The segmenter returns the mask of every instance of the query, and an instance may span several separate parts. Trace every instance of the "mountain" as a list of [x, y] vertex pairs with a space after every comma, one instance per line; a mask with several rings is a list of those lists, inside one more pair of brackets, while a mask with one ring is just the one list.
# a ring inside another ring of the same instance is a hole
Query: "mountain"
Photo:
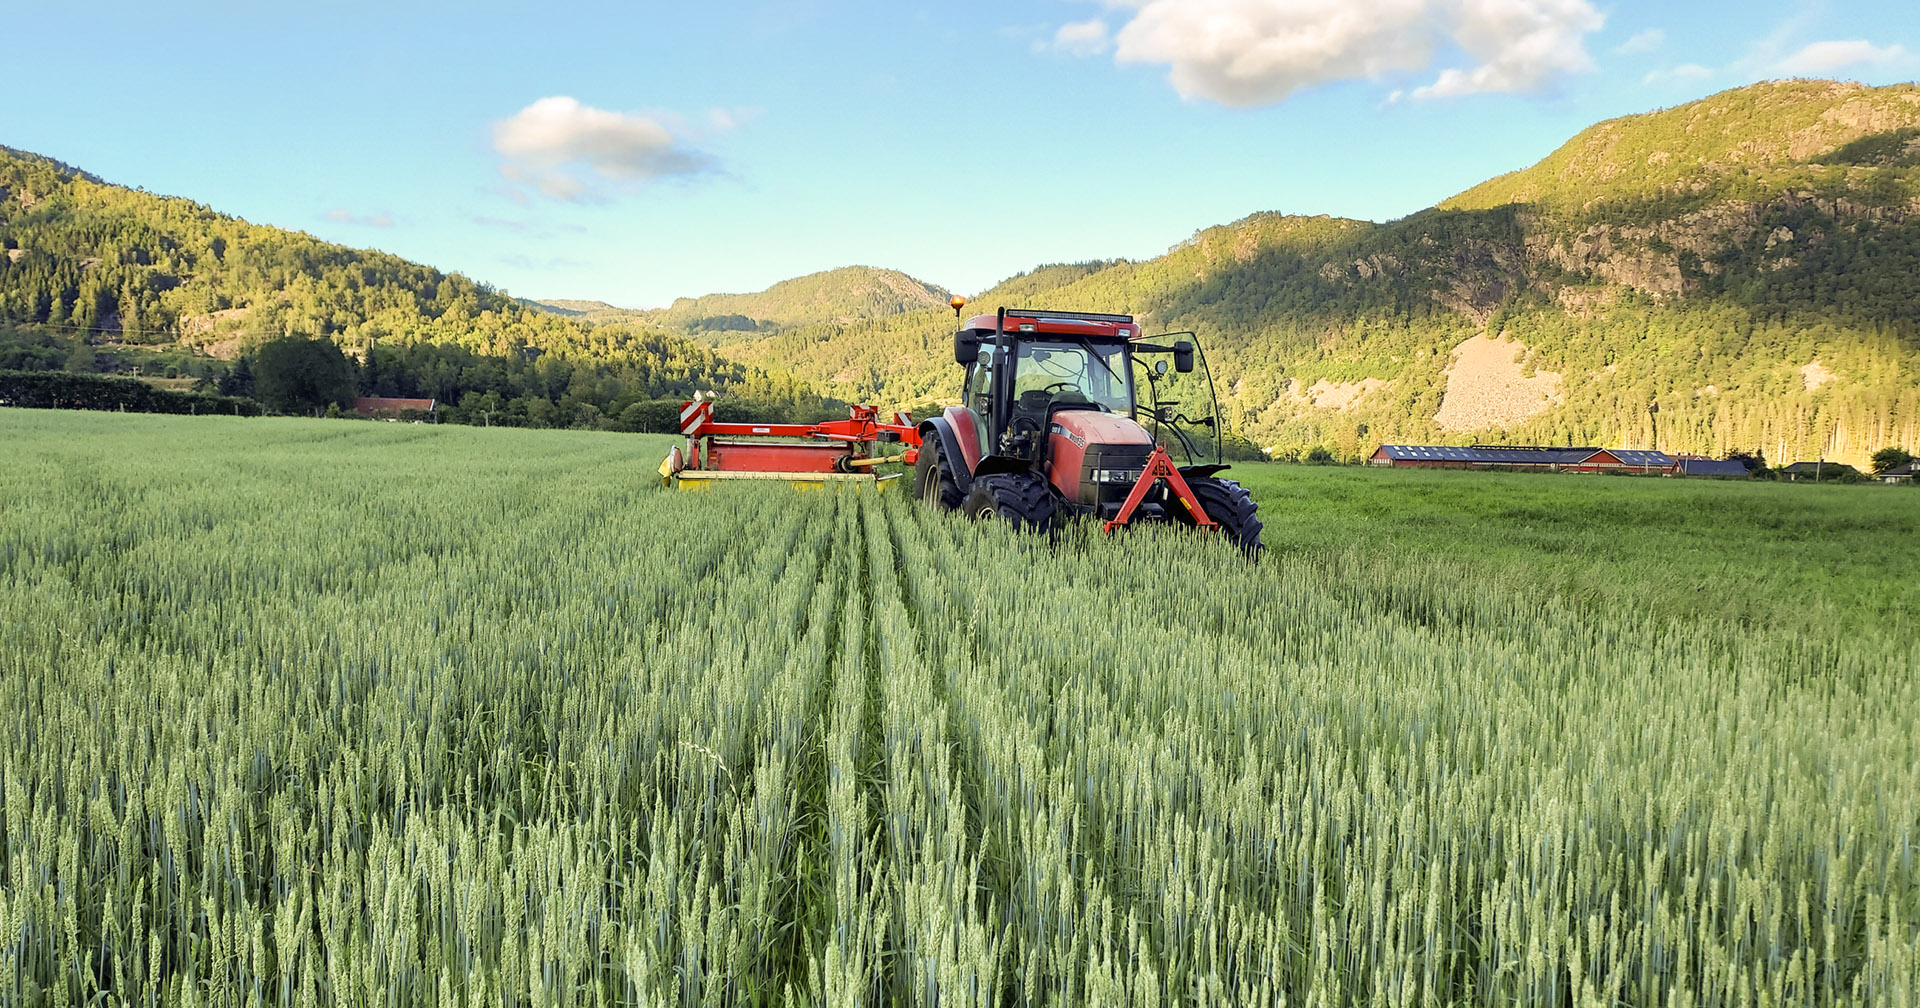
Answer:
[[946, 306], [951, 295], [946, 289], [919, 281], [899, 271], [852, 265], [779, 282], [763, 291], [746, 294], [711, 294], [695, 298], [679, 298], [663, 309], [624, 309], [596, 301], [559, 300], [527, 302], [556, 313], [597, 322], [635, 322], [663, 327], [703, 337], [706, 342], [717, 344], [737, 342], [756, 333], [775, 332], [813, 324], [845, 323], [900, 314], [935, 306]]
[[1770, 175], [1775, 185], [1797, 175], [1800, 184], [1809, 184], [1822, 173], [1808, 166], [1869, 167], [1901, 162], [1913, 166], [1916, 112], [1920, 112], [1920, 91], [1910, 84], [1883, 88], [1827, 81], [1786, 81], [1736, 89], [1675, 108], [1606, 121], [1586, 129], [1534, 166], [1489, 180], [1440, 204], [1442, 209], [1488, 209], [1513, 203], [1585, 214], [1620, 202], [1676, 200], [1696, 207], [1709, 205], [1738, 190], [1733, 180], [1759, 177], [1762, 192]]
[[[1754, 84], [1679, 107], [1597, 123], [1542, 160], [1403, 219], [1384, 223], [1261, 213], [1202, 231], [1157, 258], [1042, 265], [975, 297], [970, 311], [1023, 307], [1131, 312], [1159, 331], [1198, 331], [1234, 432], [1283, 456], [1318, 446], [1358, 459], [1379, 442], [1593, 444], [1715, 454], [1759, 450], [1776, 463], [1824, 457], [1863, 466], [1870, 452], [1891, 445], [1920, 450], [1920, 88], [1794, 81]], [[805, 383], [841, 398], [923, 409], [957, 391], [946, 291], [896, 272], [855, 266], [794, 279], [760, 292], [683, 299], [664, 309], [634, 312], [597, 302], [521, 303], [461, 276], [220, 215], [197, 203], [123, 189], [46, 158], [0, 150], [0, 366], [85, 366], [96, 343], [123, 355], [128, 344], [232, 356], [246, 342], [294, 332], [327, 337], [365, 361], [363, 385], [461, 402], [492, 392], [526, 422], [604, 424], [640, 403], [713, 388], [765, 415], [821, 408]]]
[[361, 363], [363, 393], [434, 397], [448, 403], [485, 399], [487, 422], [510, 421], [599, 424], [644, 400], [674, 399], [705, 388], [816, 412], [822, 404], [803, 389], [715, 355], [710, 349], [646, 323], [595, 324], [529, 307], [483, 284], [372, 250], [348, 249], [299, 233], [250, 224], [194, 202], [120, 187], [52, 159], [0, 147], [0, 368], [94, 368], [104, 358], [164, 363], [166, 372], [212, 379], [253, 345], [290, 334], [329, 339]]
[[[1198, 330], [1219, 378], [1223, 405], [1240, 433], [1283, 454], [1322, 444], [1351, 459], [1381, 442], [1610, 444], [1713, 454], [1759, 450], [1778, 463], [1819, 456], [1857, 462], [1886, 445], [1920, 446], [1920, 89], [1792, 80], [1754, 85], [1667, 110], [1609, 121], [1584, 131], [1536, 165], [1486, 182], [1429, 210], [1389, 223], [1260, 214], [1208, 229], [1155, 259], [1044, 266], [975, 297], [974, 311], [1002, 305], [1131, 312], [1160, 330]], [[960, 376], [948, 352], [952, 313], [931, 309], [891, 317], [816, 324], [727, 345], [728, 356], [823, 383], [832, 393], [904, 403], [950, 398]]]

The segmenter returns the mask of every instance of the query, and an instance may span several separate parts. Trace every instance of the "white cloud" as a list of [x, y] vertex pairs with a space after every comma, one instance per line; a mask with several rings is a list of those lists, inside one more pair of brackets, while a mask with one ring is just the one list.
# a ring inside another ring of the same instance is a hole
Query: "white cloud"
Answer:
[[1791, 76], [1822, 76], [1850, 67], [1864, 65], [1888, 66], [1905, 62], [1910, 58], [1908, 53], [1901, 45], [1877, 46], [1865, 40], [1845, 40], [1841, 41], [1823, 41], [1810, 44], [1778, 62], [1774, 68], [1775, 72]]
[[1106, 52], [1113, 42], [1106, 22], [1096, 19], [1082, 22], [1075, 22], [1062, 25], [1054, 35], [1053, 47], [1076, 56], [1091, 56]]
[[760, 116], [765, 111], [759, 106], [739, 106], [731, 108], [715, 108], [708, 111], [708, 119], [713, 129], [722, 133], [731, 133]]
[[1584, 35], [1601, 29], [1605, 19], [1584, 0], [1468, 0], [1458, 5], [1457, 19], [1450, 30], [1454, 40], [1479, 65], [1469, 70], [1445, 69], [1431, 86], [1415, 90], [1415, 97], [1448, 97], [1477, 93], [1527, 93], [1541, 90], [1565, 73], [1588, 72], [1595, 69], [1583, 46]]
[[667, 178], [697, 176], [715, 171], [718, 165], [710, 155], [690, 147], [653, 118], [592, 108], [567, 95], [542, 98], [509, 118], [493, 123], [494, 150], [501, 156], [500, 172], [511, 182], [532, 187], [550, 197], [576, 201], [604, 198], [611, 190]]
[[356, 214], [343, 209], [332, 209], [325, 214], [326, 219], [333, 222], [382, 228], [393, 226], [394, 222], [390, 214], [383, 212], [365, 215]]
[[526, 236], [531, 240], [547, 240], [567, 235], [584, 234], [588, 232], [587, 226], [576, 223], [558, 223], [518, 220], [482, 215], [470, 217], [473, 224], [484, 228], [503, 231]]
[[1114, 36], [1116, 60], [1123, 64], [1166, 64], [1170, 81], [1181, 96], [1233, 106], [1274, 105], [1300, 90], [1336, 80], [1368, 79], [1427, 70], [1443, 46], [1452, 45], [1474, 62], [1472, 66], [1443, 69], [1430, 85], [1413, 90], [1414, 97], [1441, 97], [1474, 93], [1538, 91], [1564, 74], [1592, 70], [1583, 38], [1603, 25], [1604, 18], [1585, 0], [1107, 0], [1110, 7], [1135, 9], [1131, 18]]
[[549, 257], [540, 259], [516, 253], [499, 257], [497, 261], [512, 268], [528, 271], [555, 271], [581, 268], [589, 264], [579, 260], [563, 257]]
[[1642, 31], [1634, 35], [1613, 50], [1616, 55], [1635, 55], [1655, 52], [1664, 46], [1666, 38], [1664, 30], [1657, 28]]
[[1691, 83], [1706, 80], [1714, 76], [1715, 71], [1702, 65], [1689, 63], [1663, 70], [1656, 70], [1649, 73], [1643, 78], [1643, 83], [1652, 84], [1671, 82]]

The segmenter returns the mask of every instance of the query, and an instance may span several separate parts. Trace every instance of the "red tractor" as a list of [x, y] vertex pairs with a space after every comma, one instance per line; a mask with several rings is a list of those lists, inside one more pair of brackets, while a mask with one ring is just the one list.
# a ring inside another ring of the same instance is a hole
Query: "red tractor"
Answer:
[[969, 318], [955, 336], [955, 361], [967, 368], [962, 403], [917, 424], [912, 487], [926, 503], [981, 518], [1000, 517], [1023, 527], [1049, 531], [1066, 515], [1087, 515], [1102, 520], [1108, 529], [1142, 518], [1216, 529], [1250, 552], [1260, 550], [1262, 525], [1249, 493], [1234, 481], [1221, 478], [1221, 429], [1211, 376], [1192, 332], [1145, 337], [1130, 315], [1001, 308], [997, 314]]

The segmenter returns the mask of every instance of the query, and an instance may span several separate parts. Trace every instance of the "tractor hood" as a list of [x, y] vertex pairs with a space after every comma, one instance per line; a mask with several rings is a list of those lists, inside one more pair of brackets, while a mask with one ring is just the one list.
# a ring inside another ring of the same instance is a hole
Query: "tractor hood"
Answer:
[[1108, 502], [1107, 497], [1123, 496], [1137, 478], [1155, 442], [1149, 433], [1132, 419], [1116, 414], [1091, 410], [1061, 410], [1051, 415], [1048, 478], [1066, 499], [1089, 507]]
[[1051, 419], [1051, 434], [1082, 450], [1091, 445], [1152, 445], [1153, 439], [1141, 425], [1131, 419], [1116, 414], [1092, 410], [1062, 410], [1054, 413]]

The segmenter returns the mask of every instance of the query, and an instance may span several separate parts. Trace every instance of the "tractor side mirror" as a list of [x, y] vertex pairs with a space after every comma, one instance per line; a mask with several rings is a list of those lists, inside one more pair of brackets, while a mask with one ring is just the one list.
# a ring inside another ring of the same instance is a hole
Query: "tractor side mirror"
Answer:
[[964, 331], [956, 334], [954, 346], [954, 357], [957, 364], [964, 365], [972, 365], [978, 358], [981, 341], [979, 337], [970, 332]]
[[1191, 373], [1194, 369], [1194, 346], [1190, 341], [1181, 340], [1173, 343], [1174, 369], [1181, 373]]

